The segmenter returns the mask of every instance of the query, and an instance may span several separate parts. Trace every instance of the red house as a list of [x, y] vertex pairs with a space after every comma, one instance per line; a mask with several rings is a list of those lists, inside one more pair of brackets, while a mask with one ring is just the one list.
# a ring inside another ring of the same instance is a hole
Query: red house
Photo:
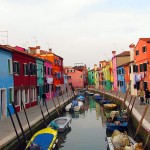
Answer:
[[36, 64], [35, 57], [31, 55], [26, 52], [16, 48], [12, 48], [11, 46], [11, 48], [13, 51], [13, 65], [14, 83], [14, 100], [15, 106], [17, 110], [18, 111], [19, 111], [23, 108], [21, 104], [21, 100], [22, 100], [25, 108], [28, 108], [33, 106], [37, 104], [37, 89], [36, 91], [37, 83], [36, 66]]

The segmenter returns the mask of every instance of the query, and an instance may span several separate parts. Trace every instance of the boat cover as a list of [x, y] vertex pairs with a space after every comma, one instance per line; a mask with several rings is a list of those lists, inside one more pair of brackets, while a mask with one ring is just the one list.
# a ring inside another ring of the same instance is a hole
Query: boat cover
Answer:
[[36, 136], [32, 142], [40, 146], [41, 150], [48, 150], [51, 143], [54, 137], [54, 135], [52, 134], [46, 133], [42, 133], [44, 134], [40, 134]]

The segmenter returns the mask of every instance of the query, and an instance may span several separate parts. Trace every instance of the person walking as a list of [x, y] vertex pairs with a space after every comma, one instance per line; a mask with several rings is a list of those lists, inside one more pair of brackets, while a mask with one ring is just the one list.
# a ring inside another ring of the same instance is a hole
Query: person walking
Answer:
[[145, 93], [146, 104], [149, 104], [150, 93], [148, 89], [149, 88], [146, 88]]
[[139, 96], [140, 104], [140, 105], [144, 104], [144, 94], [145, 96], [143, 88], [141, 88], [138, 95]]
[[46, 100], [46, 94], [43, 92], [42, 94], [43, 106], [45, 106]]

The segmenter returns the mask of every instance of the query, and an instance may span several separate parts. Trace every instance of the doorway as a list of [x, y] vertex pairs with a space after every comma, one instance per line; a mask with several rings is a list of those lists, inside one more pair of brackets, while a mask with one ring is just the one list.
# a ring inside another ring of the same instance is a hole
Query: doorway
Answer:
[[7, 111], [6, 107], [7, 103], [6, 96], [6, 89], [0, 89], [0, 109], [1, 117], [6, 117], [7, 116], [7, 112], [6, 109]]

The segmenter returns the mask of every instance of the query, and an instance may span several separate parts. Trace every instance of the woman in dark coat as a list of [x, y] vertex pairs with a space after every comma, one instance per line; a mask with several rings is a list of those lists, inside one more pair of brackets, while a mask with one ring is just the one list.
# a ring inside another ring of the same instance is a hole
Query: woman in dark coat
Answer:
[[149, 88], [146, 88], [145, 93], [145, 95], [146, 103], [149, 104], [150, 93], [148, 89]]

